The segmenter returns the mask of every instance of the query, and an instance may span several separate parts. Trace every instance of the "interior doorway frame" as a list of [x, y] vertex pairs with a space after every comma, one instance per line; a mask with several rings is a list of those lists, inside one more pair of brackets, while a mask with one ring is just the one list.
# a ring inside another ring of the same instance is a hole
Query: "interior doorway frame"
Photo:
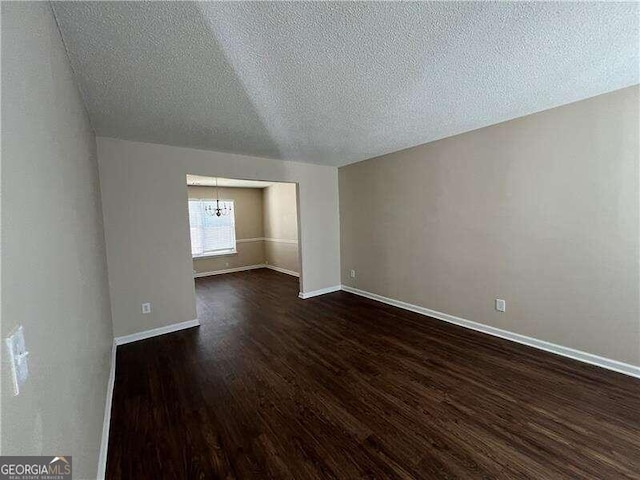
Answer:
[[[185, 175], [185, 181], [184, 183], [186, 200], [185, 201], [187, 220], [187, 224], [189, 224], [188, 217], [189, 213], [188, 208], [189, 195], [188, 190], [189, 185], [187, 180], [189, 176], [196, 176], [221, 179], [243, 181], [258, 181], [271, 183], [290, 184], [295, 185], [296, 205], [297, 251], [299, 270], [298, 282], [299, 284], [299, 294], [302, 295], [304, 282], [304, 276], [305, 270], [303, 264], [302, 243], [302, 217], [300, 205], [301, 191], [301, 186], [299, 182], [286, 181], [270, 179], [246, 178], [241, 178], [226, 176], [216, 176], [209, 173], [203, 174], [190, 172]], [[190, 231], [187, 231], [189, 241], [189, 245], [191, 245]], [[194, 285], [194, 303], [195, 301], [195, 276], [193, 277]], [[190, 250], [191, 263], [193, 261], [193, 257]], [[239, 188], [237, 187], [219, 187], [222, 188]], [[257, 187], [242, 187], [245, 188], [259, 188]]]

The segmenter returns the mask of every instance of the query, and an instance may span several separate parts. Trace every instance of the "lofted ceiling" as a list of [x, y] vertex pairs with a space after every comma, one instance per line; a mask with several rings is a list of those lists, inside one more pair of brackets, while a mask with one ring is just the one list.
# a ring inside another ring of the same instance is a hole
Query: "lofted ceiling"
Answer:
[[103, 136], [331, 165], [343, 165], [486, 126], [639, 83], [639, 3], [596, 2], [393, 2], [52, 2], [95, 132]]

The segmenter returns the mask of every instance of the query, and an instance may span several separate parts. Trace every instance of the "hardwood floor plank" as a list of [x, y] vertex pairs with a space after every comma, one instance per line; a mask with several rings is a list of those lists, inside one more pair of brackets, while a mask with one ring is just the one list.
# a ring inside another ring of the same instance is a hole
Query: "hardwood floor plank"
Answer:
[[263, 269], [196, 279], [196, 289], [200, 327], [132, 343], [118, 347], [107, 471], [109, 479], [273, 478], [278, 479], [426, 478], [639, 479], [640, 471], [640, 381], [622, 375], [342, 292], [301, 300], [297, 298], [298, 279], [273, 271]]

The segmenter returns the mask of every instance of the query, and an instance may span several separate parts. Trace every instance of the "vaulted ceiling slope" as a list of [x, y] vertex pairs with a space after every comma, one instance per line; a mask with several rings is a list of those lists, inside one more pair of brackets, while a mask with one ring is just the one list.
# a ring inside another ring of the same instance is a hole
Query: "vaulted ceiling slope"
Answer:
[[357, 2], [211, 2], [54, 2], [54, 9], [97, 135], [332, 165], [342, 165], [413, 146], [639, 83], [639, 3], [433, 2], [399, 3]]

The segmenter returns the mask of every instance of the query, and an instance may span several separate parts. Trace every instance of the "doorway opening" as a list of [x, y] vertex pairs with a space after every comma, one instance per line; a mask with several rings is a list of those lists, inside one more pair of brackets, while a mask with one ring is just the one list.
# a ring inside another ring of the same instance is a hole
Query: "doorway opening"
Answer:
[[301, 279], [301, 256], [299, 234], [298, 184], [294, 183], [236, 179], [195, 175], [188, 174], [186, 178], [187, 184], [191, 250], [195, 278], [266, 268]]

